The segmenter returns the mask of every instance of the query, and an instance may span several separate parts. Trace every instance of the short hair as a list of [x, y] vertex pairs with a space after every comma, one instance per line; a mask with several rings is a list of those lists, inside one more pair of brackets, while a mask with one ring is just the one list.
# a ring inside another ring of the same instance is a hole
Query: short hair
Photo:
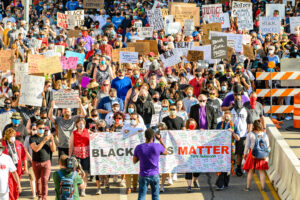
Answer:
[[36, 123], [38, 127], [39, 126], [46, 124], [41, 120], [40, 120]]
[[113, 92], [117, 93], [117, 90], [114, 88], [110, 88], [109, 93]]
[[16, 132], [13, 128], [9, 128], [5, 130], [3, 139], [6, 141], [8, 141], [11, 137], [16, 136]]
[[59, 164], [65, 167], [67, 167], [66, 163], [67, 165], [67, 159], [70, 158], [66, 155], [64, 154], [60, 156], [59, 160]]
[[145, 132], [145, 137], [147, 140], [151, 140], [154, 136], [154, 134], [155, 134], [153, 129], [152, 128], [148, 128]]

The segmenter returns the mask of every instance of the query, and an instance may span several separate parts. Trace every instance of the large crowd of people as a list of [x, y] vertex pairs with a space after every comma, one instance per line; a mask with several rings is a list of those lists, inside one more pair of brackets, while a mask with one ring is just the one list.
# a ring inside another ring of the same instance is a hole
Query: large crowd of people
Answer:
[[[269, 147], [269, 142], [265, 133], [266, 129], [264, 107], [270, 105], [270, 98], [257, 96], [256, 89], [277, 88], [281, 87], [281, 81], [256, 80], [255, 72], [280, 72], [280, 61], [284, 58], [298, 58], [300, 54], [299, 46], [300, 38], [299, 26], [291, 34], [289, 17], [300, 16], [300, 2], [293, 5], [289, 0], [285, 7], [285, 18], [281, 19], [281, 32], [262, 34], [259, 30], [259, 19], [266, 14], [266, 4], [275, 4], [279, 1], [262, 1], [252, 0], [253, 22], [253, 30], [240, 30], [236, 17], [231, 16], [232, 2], [225, 0], [222, 4], [222, 12], [229, 13], [230, 27], [221, 29], [226, 33], [249, 35], [254, 58], [250, 58], [234, 50], [230, 58], [216, 60], [214, 64], [199, 62], [188, 62], [186, 55], [181, 57], [181, 63], [165, 67], [159, 55], [175, 48], [174, 44], [178, 42], [194, 42], [202, 45], [205, 37], [203, 27], [208, 22], [200, 11], [200, 26], [195, 26], [191, 35], [185, 35], [184, 26], [177, 34], [166, 34], [165, 29], [154, 31], [151, 38], [141, 38], [135, 24], [139, 21], [145, 27], [150, 27], [147, 12], [154, 7], [166, 9], [173, 2], [146, 0], [126, 0], [105, 1], [104, 8], [98, 9], [84, 9], [82, 0], [33, 0], [29, 7], [29, 23], [24, 20], [25, 1], [0, 1], [0, 50], [14, 49], [14, 63], [28, 63], [28, 57], [32, 54], [43, 55], [49, 51], [54, 50], [57, 45], [64, 46], [65, 50], [84, 54], [84, 62], [76, 65], [76, 69], [64, 70], [60, 73], [44, 74], [45, 80], [41, 106], [24, 105], [20, 104], [22, 84], [18, 84], [13, 70], [2, 70], [0, 74], [0, 114], [11, 113], [10, 122], [1, 130], [0, 155], [0, 199], [18, 199], [22, 191], [20, 183], [25, 176], [29, 175], [33, 198], [45, 200], [48, 194], [48, 184], [54, 152], [58, 151], [60, 167], [64, 170], [67, 166], [67, 156], [75, 156], [82, 167], [81, 173], [77, 174], [78, 178], [74, 199], [85, 196], [90, 180], [90, 161], [89, 134], [96, 132], [127, 132], [131, 127], [140, 128], [142, 134], [150, 127], [153, 115], [159, 114], [158, 125], [161, 130], [202, 130], [225, 129], [232, 133], [232, 173], [219, 172], [216, 186], [216, 190], [225, 190], [229, 185], [230, 175], [242, 176], [247, 170], [248, 176], [244, 191], [249, 191], [254, 169], [259, 171], [262, 189], [264, 189], [264, 170], [268, 169], [267, 157], [263, 159], [254, 158], [252, 151], [256, 144], [257, 138], [263, 138]], [[120, 182], [121, 187], [126, 187], [126, 193], [136, 192], [142, 186], [141, 200], [146, 195], [145, 184], [147, 173], [140, 173], [140, 178], [137, 174], [116, 176], [96, 176], [97, 196], [102, 193], [101, 186], [108, 190], [111, 182]], [[130, 43], [145, 39], [156, 41], [158, 54], [150, 51], [139, 55], [136, 63], [121, 63], [114, 60], [113, 50], [124, 48]], [[57, 26], [57, 12], [84, 10], [84, 23], [74, 28], [81, 33], [77, 38], [68, 37], [69, 30]], [[63, 90], [79, 91], [78, 108], [56, 108], [52, 92]], [[177, 174], [162, 174], [159, 191], [164, 193], [164, 186], [173, 184], [177, 179]], [[186, 173], [187, 192], [192, 192], [192, 186], [198, 187], [197, 178], [200, 173]], [[272, 102], [278, 105], [291, 105], [293, 97], [274, 97]], [[210, 0], [186, 2], [199, 6], [218, 3]], [[272, 115], [279, 120], [292, 119], [290, 114]], [[55, 188], [59, 194], [59, 174], [54, 174]], [[141, 150], [135, 153], [135, 158], [144, 163]], [[33, 39], [42, 41], [40, 48], [33, 47]], [[86, 87], [82, 86], [83, 77], [89, 77], [90, 81]], [[147, 143], [152, 142], [154, 135], [147, 131]], [[162, 146], [157, 152], [166, 154]], [[153, 196], [158, 199], [157, 187]], [[278, 16], [278, 11], [274, 10], [274, 17]], [[158, 180], [157, 175], [152, 180]], [[159, 172], [153, 171], [155, 175]]]

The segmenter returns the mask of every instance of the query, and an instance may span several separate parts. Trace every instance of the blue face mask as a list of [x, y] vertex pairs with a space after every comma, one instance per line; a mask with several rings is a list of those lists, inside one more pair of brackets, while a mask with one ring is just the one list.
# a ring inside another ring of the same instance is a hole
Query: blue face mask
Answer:
[[40, 116], [36, 116], [34, 117], [38, 120], [40, 120]]
[[12, 123], [15, 125], [16, 125], [20, 124], [20, 120], [18, 119], [12, 119]]
[[44, 129], [38, 129], [38, 133], [40, 134], [44, 134]]
[[134, 108], [128, 108], [128, 111], [130, 114], [134, 112]]
[[167, 111], [168, 109], [168, 107], [162, 107], [163, 112], [164, 111]]
[[100, 62], [101, 65], [105, 65], [105, 61], [103, 60], [101, 61]]

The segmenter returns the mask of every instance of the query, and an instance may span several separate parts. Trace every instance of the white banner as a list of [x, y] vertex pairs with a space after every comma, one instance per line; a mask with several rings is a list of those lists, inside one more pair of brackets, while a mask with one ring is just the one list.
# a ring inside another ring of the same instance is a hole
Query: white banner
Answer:
[[[229, 172], [231, 169], [231, 133], [223, 130], [196, 130], [194, 131], [161, 131], [161, 135], [168, 151], [168, 155], [164, 156], [160, 156], [159, 165], [160, 173], [175, 173], [198, 172]], [[139, 174], [139, 163], [133, 164], [132, 159], [135, 147], [140, 144], [145, 142], [144, 133], [143, 131], [133, 130], [128, 133], [121, 133], [117, 132], [113, 133], [94, 133], [90, 135], [90, 151], [91, 175], [106, 175], [129, 174]]]
[[13, 113], [11, 112], [7, 112], [0, 114], [0, 122], [1, 120], [0, 127], [0, 138], [2, 138], [1, 136], [1, 132], [3, 137], [3, 132], [2, 134], [4, 127], [5, 129], [5, 126], [11, 123], [11, 117]]
[[300, 17], [291, 17], [289, 18], [290, 22], [290, 33], [295, 33], [295, 29], [296, 27], [300, 27]]
[[138, 52], [127, 52], [121, 51], [120, 53], [119, 60], [120, 58], [120, 63], [136, 63], [138, 60]]
[[173, 23], [174, 21], [174, 16], [172, 15], [168, 15], [164, 17], [164, 23], [166, 27], [169, 23]]
[[21, 89], [21, 93], [19, 103], [20, 104], [35, 106], [42, 106], [42, 93], [44, 89], [45, 77], [41, 76], [25, 75], [21, 84], [22, 85]]
[[233, 17], [237, 17], [238, 26], [239, 30], [244, 30], [244, 29], [248, 30], [252, 30], [253, 29], [253, 25], [252, 8], [252, 3], [250, 2], [241, 2], [233, 1], [232, 4], [232, 15]]
[[181, 59], [179, 54], [176, 49], [172, 49], [160, 55], [161, 60], [163, 63], [165, 68], [168, 67], [175, 65], [181, 62]]
[[152, 38], [153, 34], [153, 27], [141, 27], [139, 28], [138, 29], [138, 36], [142, 38]]
[[273, 33], [280, 33], [281, 22], [280, 17], [260, 17], [259, 20], [259, 30], [260, 30], [262, 34]]
[[68, 26], [69, 24], [68, 28], [71, 29], [72, 29], [72, 27], [73, 25], [78, 26], [79, 26], [79, 27], [84, 25], [84, 10], [76, 10], [72, 11], [65, 11], [65, 14], [69, 15], [67, 16], [71, 16], [71, 15], [75, 17], [73, 19], [75, 18], [74, 22], [75, 24], [70, 24], [71, 21], [74, 21], [72, 20], [68, 20]]
[[209, 5], [202, 5], [202, 13], [203, 15], [212, 14], [218, 14], [222, 13], [222, 4], [213, 4]]
[[208, 23], [221, 23], [221, 28], [228, 28], [230, 27], [229, 14], [227, 13], [219, 13], [221, 14], [217, 14], [205, 15], [204, 17], [207, 22], [208, 20]]

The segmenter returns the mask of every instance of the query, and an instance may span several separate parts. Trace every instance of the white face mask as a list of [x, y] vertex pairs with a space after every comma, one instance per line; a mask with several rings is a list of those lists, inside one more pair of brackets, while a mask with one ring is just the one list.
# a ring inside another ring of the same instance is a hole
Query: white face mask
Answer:
[[113, 111], [117, 112], [121, 109], [119, 107], [115, 107], [114, 106]]
[[11, 143], [14, 143], [16, 139], [15, 137], [11, 137], [10, 140]]
[[78, 129], [83, 130], [84, 128], [84, 124], [79, 124]]
[[93, 119], [92, 117], [93, 121], [97, 121], [98, 119], [98, 117], [94, 117]]

